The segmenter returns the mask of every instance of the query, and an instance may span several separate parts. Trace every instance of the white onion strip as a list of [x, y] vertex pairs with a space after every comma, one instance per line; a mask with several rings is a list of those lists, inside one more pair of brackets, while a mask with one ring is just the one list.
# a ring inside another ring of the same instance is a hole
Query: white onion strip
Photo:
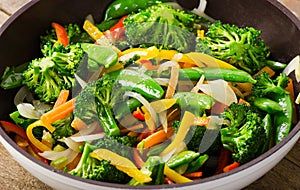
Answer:
[[300, 83], [300, 55], [297, 56], [290, 61], [289, 63], [283, 71], [282, 73], [288, 75], [292, 72], [295, 71], [295, 77], [298, 83], [299, 81]]
[[202, 85], [204, 83], [205, 77], [206, 76], [202, 75], [197, 83], [193, 88], [191, 91], [192, 92], [198, 92], [200, 89], [200, 85]]
[[64, 142], [68, 147], [74, 151], [79, 153], [81, 152], [79, 148], [82, 144], [82, 143], [75, 142], [73, 139], [69, 138], [62, 138], [64, 139], [60, 139], [59, 141]]
[[237, 99], [236, 95], [232, 89], [228, 84], [226, 81], [219, 79], [220, 80], [208, 81], [208, 84], [203, 84], [199, 86], [200, 90], [206, 94], [209, 95], [216, 100], [226, 105], [229, 105], [234, 102], [237, 103]]
[[37, 153], [41, 156], [49, 160], [56, 160], [60, 158], [64, 157], [68, 158], [68, 161], [70, 161], [72, 157], [74, 159], [73, 157], [75, 156], [76, 157], [78, 153], [69, 148], [63, 151], [45, 151], [41, 153]]
[[33, 105], [29, 103], [22, 103], [20, 104], [17, 105], [18, 112], [19, 110], [20, 115], [26, 118], [33, 119], [40, 119], [41, 115], [41, 113], [37, 111]]
[[70, 137], [70, 139], [76, 142], [80, 142], [91, 141], [100, 139], [104, 137], [105, 137], [105, 133], [97, 133], [99, 134], [95, 134], [80, 136], [74, 137]]

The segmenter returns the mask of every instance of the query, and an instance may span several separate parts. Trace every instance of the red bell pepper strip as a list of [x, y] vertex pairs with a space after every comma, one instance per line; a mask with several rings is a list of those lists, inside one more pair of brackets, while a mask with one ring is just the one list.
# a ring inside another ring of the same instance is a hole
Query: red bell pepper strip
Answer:
[[59, 43], [60, 43], [65, 47], [70, 44], [69, 43], [67, 32], [65, 28], [61, 25], [55, 22], [52, 22], [52, 26], [55, 30], [57, 36], [58, 42]]
[[23, 139], [28, 140], [26, 133], [22, 128], [10, 122], [4, 121], [0, 121], [1, 125], [4, 129], [5, 131], [9, 133], [10, 132], [14, 133], [22, 137]]
[[224, 167], [223, 171], [226, 172], [228, 172], [232, 170], [237, 168], [237, 166], [238, 168], [240, 164], [239, 163], [235, 161], [236, 162], [231, 163], [233, 164], [228, 165], [225, 167]]
[[122, 17], [115, 25], [110, 28], [110, 32], [113, 32], [117, 29], [123, 28], [124, 26], [123, 22], [126, 17], [127, 19], [128, 15], [126, 15]]
[[133, 116], [137, 119], [143, 121], [145, 120], [144, 114], [142, 113], [141, 109], [137, 108], [134, 112], [133, 110]]

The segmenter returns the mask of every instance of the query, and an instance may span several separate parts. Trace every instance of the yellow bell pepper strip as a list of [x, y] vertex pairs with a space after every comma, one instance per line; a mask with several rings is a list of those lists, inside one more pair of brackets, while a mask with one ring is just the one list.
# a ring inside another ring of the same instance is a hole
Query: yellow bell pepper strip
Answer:
[[186, 183], [194, 181], [190, 179], [181, 175], [175, 171], [171, 169], [166, 165], [165, 164], [164, 170], [164, 174], [170, 179], [176, 183]]
[[191, 126], [194, 125], [195, 116], [190, 112], [186, 111], [183, 116], [182, 119], [182, 120], [176, 135], [172, 142], [161, 152], [160, 156], [163, 156], [167, 154], [172, 151], [172, 150], [177, 148], [179, 144], [183, 141]]
[[30, 142], [37, 148], [41, 151], [50, 151], [51, 149], [51, 148], [41, 142], [38, 139], [37, 140], [33, 134], [33, 129], [36, 127], [42, 126], [49, 130], [51, 134], [55, 129], [52, 125], [43, 123], [41, 120], [39, 120], [29, 125], [26, 130], [26, 134]]
[[56, 35], [58, 40], [57, 43], [59, 43], [63, 45], [65, 47], [70, 44], [69, 43], [67, 32], [65, 28], [61, 25], [55, 22], [51, 22], [53, 23], [51, 24], [54, 29], [55, 29]]
[[85, 20], [83, 27], [84, 30], [96, 41], [100, 39], [104, 34], [92, 23], [88, 20]]
[[119, 170], [125, 173], [129, 176], [133, 178], [137, 181], [141, 183], [146, 183], [152, 181], [152, 178], [149, 176], [143, 173], [138, 169], [134, 163], [127, 158], [121, 156], [109, 150], [105, 149], [97, 149], [90, 153], [90, 156], [99, 160], [105, 160], [110, 161], [110, 164], [114, 166]]
[[166, 110], [170, 108], [176, 103], [177, 99], [162, 99], [160, 100], [154, 101], [150, 103], [151, 107], [153, 108], [156, 113], [159, 113]]
[[139, 55], [140, 57], [139, 61], [140, 60], [147, 60], [155, 58], [155, 59], [160, 60], [172, 60], [176, 54], [180, 54], [182, 55], [178, 57], [180, 58], [175, 61], [179, 62], [194, 63], [192, 62], [194, 61], [184, 54], [182, 54], [175, 50], [160, 50], [158, 49], [154, 46], [151, 47], [147, 48], [131, 48], [126, 50], [119, 53], [120, 60], [125, 61], [131, 58], [135, 55]]
[[212, 67], [227, 68], [231, 68], [236, 69], [236, 67], [235, 67], [230, 64], [215, 58], [209, 55], [197, 52], [191, 52], [186, 54], [184, 54], [192, 60], [194, 64], [195, 64], [199, 67]]

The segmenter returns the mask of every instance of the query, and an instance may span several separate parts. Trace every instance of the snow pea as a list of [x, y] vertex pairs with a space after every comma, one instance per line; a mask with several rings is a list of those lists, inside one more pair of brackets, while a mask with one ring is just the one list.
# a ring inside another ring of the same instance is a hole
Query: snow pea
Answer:
[[202, 75], [204, 75], [205, 79], [209, 80], [224, 79], [225, 81], [234, 82], [248, 82], [253, 84], [257, 81], [255, 80], [254, 80], [250, 74], [242, 70], [229, 68], [211, 68], [207, 67], [203, 68], [195, 67], [190, 68], [180, 69], [180, 74], [179, 74], [181, 78], [187, 78], [191, 80], [199, 80]]
[[282, 112], [283, 110], [283, 109], [279, 103], [272, 100], [268, 98], [260, 98], [256, 97], [255, 99], [254, 97], [253, 103], [256, 107], [262, 110], [268, 112], [266, 113], [273, 114], [278, 112]]
[[263, 122], [263, 126], [265, 130], [266, 138], [266, 142], [263, 147], [262, 150], [261, 154], [268, 150], [273, 146], [274, 138], [274, 128], [272, 124], [272, 118], [270, 114], [266, 114], [266, 115], [262, 121]]
[[173, 169], [185, 164], [189, 163], [195, 159], [195, 158], [199, 157], [200, 153], [188, 150], [184, 151], [183, 151], [171, 157], [166, 163], [167, 166]]
[[281, 95], [278, 95], [273, 97], [273, 101], [274, 100], [280, 104], [283, 109], [283, 111], [278, 113], [274, 115], [274, 125], [276, 128], [276, 132], [275, 143], [277, 144], [285, 138], [289, 133], [291, 129], [292, 125], [293, 113], [293, 109], [292, 102], [291, 98], [289, 94], [285, 94]]
[[207, 160], [208, 160], [209, 156], [206, 154], [199, 156], [197, 159], [189, 163], [187, 170], [184, 172], [189, 173], [190, 173], [198, 171]]
[[[139, 10], [140, 9], [145, 9], [150, 6], [157, 4], [157, 1], [155, 0], [116, 0], [110, 4], [106, 10], [104, 20], [109, 20], [119, 18], [126, 15]], [[160, 0], [160, 2], [170, 2], [173, 0]]]

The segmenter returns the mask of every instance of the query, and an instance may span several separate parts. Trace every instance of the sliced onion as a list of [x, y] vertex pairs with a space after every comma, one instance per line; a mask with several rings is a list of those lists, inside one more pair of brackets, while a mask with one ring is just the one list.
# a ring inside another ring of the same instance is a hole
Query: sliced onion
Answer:
[[202, 75], [197, 83], [193, 88], [191, 91], [192, 92], [198, 92], [200, 89], [200, 85], [202, 85], [205, 79], [205, 77], [206, 76]]
[[125, 62], [126, 61], [127, 61], [132, 58], [136, 55], [143, 56], [147, 56], [148, 54], [148, 52], [146, 51], [133, 51], [135, 52], [131, 52], [121, 56], [120, 58], [119, 56], [119, 61]]
[[26, 97], [27, 101], [31, 102], [33, 100], [33, 96], [31, 92], [24, 86], [23, 87], [22, 86], [16, 94], [14, 98], [14, 102], [15, 106], [24, 102], [24, 101]]
[[64, 157], [68, 158], [68, 161], [70, 161], [72, 157], [73, 159], [71, 160], [75, 159], [73, 157], [75, 156], [76, 157], [78, 153], [69, 148], [63, 151], [44, 151], [43, 153], [39, 153], [39, 155], [49, 160], [56, 160], [60, 158]]
[[75, 142], [73, 139], [69, 138], [62, 138], [64, 139], [60, 139], [59, 141], [64, 142], [68, 147], [74, 151], [79, 153], [81, 152], [79, 148], [82, 144], [83, 143]]
[[157, 119], [156, 114], [154, 110], [150, 104], [144, 97], [137, 93], [128, 91], [126, 93], [125, 91], [124, 98], [129, 97], [135, 98], [136, 99], [141, 102], [144, 107], [145, 105], [145, 107], [148, 111], [150, 114], [153, 121], [156, 122]]
[[176, 66], [174, 65], [178, 65], [178, 63], [174, 61], [166, 61], [168, 62], [163, 62], [165, 63], [161, 64], [157, 71], [158, 76], [159, 75], [164, 71], [171, 67]]
[[84, 128], [80, 130], [80, 131], [69, 137], [67, 138], [74, 137], [83, 136], [88, 135], [95, 131], [96, 127], [97, 127], [99, 126], [98, 121], [97, 123], [96, 121], [88, 125]]
[[193, 13], [203, 17], [211, 21], [214, 21], [214, 19], [210, 17], [207, 15], [206, 15], [205, 11], [207, 3], [207, 1], [205, 0], [200, 0], [200, 4], [199, 4], [198, 8], [193, 9], [192, 11]]
[[35, 108], [39, 113], [43, 114], [50, 110], [53, 106], [50, 105], [42, 102], [39, 100], [35, 100], [33, 101], [32, 102], [32, 103]]
[[167, 78], [154, 78], [155, 81], [161, 86], [168, 86], [169, 82], [169, 79]]
[[19, 110], [20, 115], [26, 118], [33, 119], [40, 119], [41, 115], [41, 113], [37, 111], [33, 105], [29, 103], [22, 103], [20, 104], [17, 105], [18, 112]]
[[80, 142], [91, 141], [100, 139], [104, 137], [105, 137], [105, 133], [97, 133], [99, 134], [94, 134], [81, 136], [75, 137], [70, 137], [70, 139], [76, 142]]
[[230, 87], [226, 81], [219, 79], [220, 80], [208, 81], [208, 84], [203, 84], [199, 86], [200, 90], [204, 92], [205, 94], [209, 95], [216, 100], [228, 106], [232, 103], [234, 102], [237, 103], [237, 99], [236, 95], [232, 89]]
[[296, 104], [300, 104], [300, 93], [299, 93], [295, 101]]
[[299, 81], [300, 83], [300, 55], [297, 56], [293, 59], [290, 62], [283, 71], [282, 73], [288, 75], [292, 72], [295, 71], [295, 77], [298, 83]]
[[167, 115], [167, 111], [165, 111], [167, 110], [163, 111], [158, 114], [159, 116], [160, 123], [161, 123], [166, 134], [167, 132], [168, 126]]
[[87, 85], [87, 82], [85, 81], [80, 77], [76, 74], [75, 75], [74, 74], [75, 78], [83, 90]]

